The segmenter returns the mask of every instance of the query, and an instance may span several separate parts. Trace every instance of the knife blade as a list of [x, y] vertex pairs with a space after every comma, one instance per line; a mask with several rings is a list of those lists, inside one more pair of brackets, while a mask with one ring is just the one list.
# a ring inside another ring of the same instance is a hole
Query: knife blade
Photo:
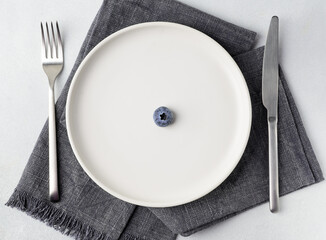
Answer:
[[262, 86], [262, 98], [263, 104], [267, 110], [268, 131], [269, 139], [269, 206], [271, 212], [277, 212], [279, 208], [279, 190], [278, 167], [278, 148], [277, 133], [278, 111], [278, 83], [279, 79], [278, 56], [279, 32], [279, 20], [277, 16], [273, 16], [271, 20], [266, 43], [264, 54], [263, 63]]

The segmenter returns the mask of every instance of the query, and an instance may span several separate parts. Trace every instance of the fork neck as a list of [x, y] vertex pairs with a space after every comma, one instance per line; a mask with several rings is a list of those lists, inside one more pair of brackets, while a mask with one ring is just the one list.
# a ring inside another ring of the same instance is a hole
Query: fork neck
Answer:
[[55, 79], [51, 78], [48, 78], [49, 85], [49, 89], [52, 90], [54, 90], [54, 85]]

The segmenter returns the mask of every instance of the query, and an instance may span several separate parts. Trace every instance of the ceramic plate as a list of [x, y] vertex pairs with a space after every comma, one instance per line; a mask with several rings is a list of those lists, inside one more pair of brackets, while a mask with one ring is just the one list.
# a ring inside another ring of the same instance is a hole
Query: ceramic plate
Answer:
[[[139, 205], [154, 207], [165, 207], [183, 204], [199, 198], [211, 191], [224, 181], [236, 166], [242, 155], [248, 140], [251, 124], [251, 103], [246, 83], [240, 70], [229, 54], [217, 43], [205, 34], [186, 26], [170, 23], [157, 22], [134, 25], [116, 32], [99, 43], [87, 56], [80, 65], [74, 77], [68, 95], [66, 111], [66, 119], [68, 134], [73, 150], [81, 166], [94, 182], [110, 194], [125, 201]], [[153, 120], [153, 112], [160, 106], [167, 106], [175, 115], [174, 123], [166, 127], [158, 127]]]

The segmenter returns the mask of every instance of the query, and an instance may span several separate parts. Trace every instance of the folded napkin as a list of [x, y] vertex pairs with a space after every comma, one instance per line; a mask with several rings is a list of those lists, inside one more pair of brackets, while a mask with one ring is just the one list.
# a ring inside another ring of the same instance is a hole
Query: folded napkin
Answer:
[[[8, 206], [17, 208], [59, 230], [65, 234], [73, 236], [77, 239], [120, 239], [124, 240], [139, 239], [168, 240], [175, 239], [178, 233], [186, 236], [238, 214], [257, 205], [268, 201], [268, 138], [266, 112], [261, 101], [261, 80], [263, 48], [249, 51], [253, 46], [256, 34], [185, 5], [171, 0], [105, 0], [102, 5], [89, 31], [73, 68], [56, 106], [57, 121], [61, 120], [61, 124], [57, 124], [57, 142], [61, 201], [54, 203], [48, 202], [48, 123], [44, 126], [17, 187], [7, 203]], [[180, 23], [198, 29], [216, 40], [233, 56], [245, 76], [251, 96], [253, 116], [251, 133], [247, 147], [237, 167], [232, 173], [219, 187], [200, 199], [184, 205], [167, 208], [149, 208], [136, 206], [115, 198], [96, 185], [81, 168], [73, 153], [68, 139], [64, 121], [64, 110], [69, 86], [76, 70], [87, 53], [102, 40], [115, 31], [134, 24], [149, 21], [166, 21]], [[323, 180], [322, 173], [304, 129], [301, 119], [284, 77], [281, 71], [279, 90], [279, 136], [280, 194], [283, 195]]]

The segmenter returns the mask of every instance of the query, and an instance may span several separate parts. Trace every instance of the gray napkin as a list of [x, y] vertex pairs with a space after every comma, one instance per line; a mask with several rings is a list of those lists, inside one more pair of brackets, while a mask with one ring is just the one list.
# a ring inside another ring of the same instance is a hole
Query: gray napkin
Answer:
[[[175, 239], [177, 234], [188, 235], [228, 218], [268, 200], [268, 152], [266, 112], [261, 103], [261, 75], [263, 48], [249, 51], [253, 45], [256, 34], [177, 2], [169, 0], [105, 0], [98, 13], [89, 31], [64, 89], [56, 105], [57, 121], [62, 120], [62, 124], [57, 124], [60, 199], [57, 203], [48, 202], [48, 124], [44, 126], [18, 185], [6, 205], [17, 208], [59, 230], [65, 234], [73, 236], [77, 239], [139, 239], [168, 240]], [[217, 41], [235, 58], [247, 81], [252, 101], [253, 117], [252, 130], [245, 153], [233, 173], [216, 189], [199, 200], [180, 206], [168, 208], [148, 208], [136, 206], [117, 199], [105, 192], [88, 177], [76, 160], [69, 143], [64, 123], [64, 113], [67, 94], [71, 80], [79, 64], [91, 49], [103, 39], [115, 31], [133, 24], [149, 21], [168, 21], [184, 24], [200, 30]], [[279, 95], [279, 149], [280, 171], [280, 190], [283, 195], [320, 181], [323, 177], [284, 77], [281, 72]]]

